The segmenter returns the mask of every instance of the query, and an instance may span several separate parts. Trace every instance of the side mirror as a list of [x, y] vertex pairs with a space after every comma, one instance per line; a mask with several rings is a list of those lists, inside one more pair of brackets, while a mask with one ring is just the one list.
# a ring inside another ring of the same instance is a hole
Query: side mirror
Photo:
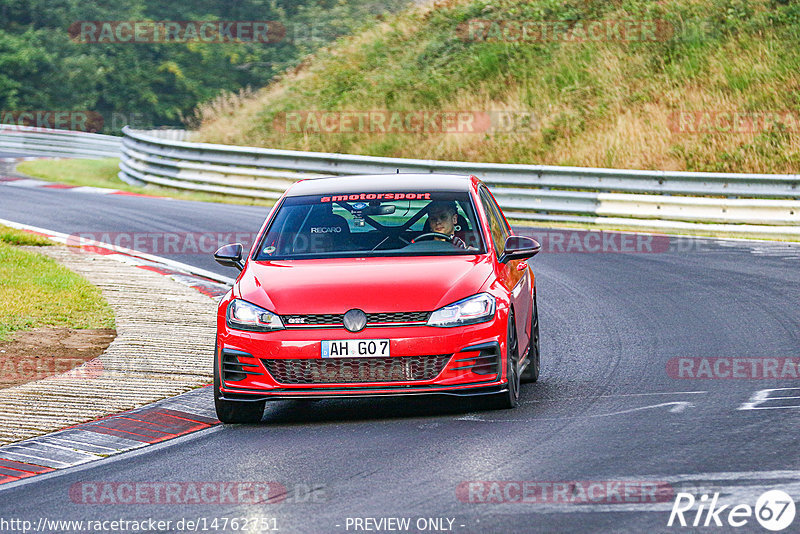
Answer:
[[243, 247], [241, 243], [237, 243], [233, 244], [228, 244], [221, 247], [214, 253], [214, 260], [221, 265], [228, 267], [237, 267], [240, 271], [244, 269], [244, 264], [242, 261], [243, 251]]
[[505, 242], [505, 251], [500, 260], [503, 263], [510, 260], [519, 259], [527, 259], [532, 257], [541, 251], [541, 245], [535, 240], [529, 237], [512, 235], [507, 238]]

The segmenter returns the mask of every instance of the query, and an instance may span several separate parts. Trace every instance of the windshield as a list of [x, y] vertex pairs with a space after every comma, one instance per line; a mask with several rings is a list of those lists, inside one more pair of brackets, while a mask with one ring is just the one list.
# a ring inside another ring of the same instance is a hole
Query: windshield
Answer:
[[402, 193], [377, 191], [368, 193], [320, 195], [289, 197], [285, 199], [260, 244], [255, 259], [264, 260], [346, 257], [440, 255], [478, 254], [485, 252], [473, 205], [468, 194], [463, 192], [410, 192]]

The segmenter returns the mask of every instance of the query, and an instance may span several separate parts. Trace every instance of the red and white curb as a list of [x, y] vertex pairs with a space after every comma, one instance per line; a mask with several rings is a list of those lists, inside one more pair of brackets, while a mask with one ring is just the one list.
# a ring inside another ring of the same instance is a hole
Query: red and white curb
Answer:
[[54, 159], [46, 156], [22, 156], [20, 157], [8, 157], [0, 158], [0, 163], [16, 163], [20, 162], [27, 161], [42, 159]]
[[[167, 276], [178, 282], [188, 286], [212, 298], [224, 295], [230, 288], [234, 280], [200, 268], [195, 267], [165, 258], [110, 244], [92, 240], [81, 239], [80, 249], [110, 257], [118, 261]], [[47, 238], [57, 243], [64, 244], [71, 244], [75, 241], [69, 235], [50, 230], [6, 220], [0, 218], [0, 225], [27, 231]]]
[[43, 436], [22, 441], [0, 447], [0, 486], [54, 471], [72, 467], [175, 438], [201, 430], [207, 429], [219, 424], [214, 409], [212, 387], [203, 387], [150, 405], [75, 426]]
[[[72, 192], [105, 195], [114, 195], [131, 196], [151, 198], [157, 198], [167, 200], [172, 200], [171, 198], [125, 191], [108, 188], [104, 188], [88, 186], [77, 186], [29, 178], [25, 178], [13, 176], [0, 176], [0, 185], [12, 187], [54, 189], [63, 190]], [[36, 158], [22, 158], [25, 159], [38, 159]]]
[[[172, 200], [171, 198], [125, 191], [116, 189], [87, 186], [77, 186], [25, 177], [21, 176], [0, 175], [0, 185], [15, 187], [28, 188], [58, 189], [73, 192], [93, 194], [131, 196]], [[0, 158], [0, 163], [17, 163], [34, 160], [45, 159], [54, 159], [50, 157], [36, 156], [27, 156], [23, 157], [10, 157]]]

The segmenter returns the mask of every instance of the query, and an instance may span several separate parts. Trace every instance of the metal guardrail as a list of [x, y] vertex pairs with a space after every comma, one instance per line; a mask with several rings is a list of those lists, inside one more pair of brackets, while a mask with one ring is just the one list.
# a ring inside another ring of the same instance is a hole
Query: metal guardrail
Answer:
[[81, 158], [120, 157], [120, 178], [129, 183], [141, 185], [150, 183], [168, 187], [263, 199], [277, 199], [290, 184], [300, 179], [334, 175], [385, 174], [398, 172], [475, 174], [489, 184], [508, 217], [524, 220], [597, 223], [634, 227], [735, 232], [745, 234], [800, 236], [800, 175], [741, 174], [627, 170], [550, 166], [438, 161], [268, 149], [187, 142], [188, 132], [181, 130], [136, 131], [126, 127], [123, 131], [124, 137], [0, 124], [0, 150], [36, 155]]
[[489, 185], [508, 217], [522, 220], [600, 223], [625, 226], [686, 230], [704, 230], [773, 235], [800, 235], [800, 175], [741, 174], [627, 170], [550, 166], [437, 161], [281, 150], [198, 143], [177, 140], [176, 134], [162, 131], [143, 132], [125, 128], [119, 177], [128, 183], [148, 183], [177, 188], [226, 194], [252, 198], [275, 199], [293, 182], [300, 179], [336, 175], [404, 173], [443, 173], [474, 174]]
[[50, 129], [0, 124], [0, 150], [30, 155], [81, 158], [93, 158], [120, 157], [122, 149], [122, 138], [113, 136], [75, 131]]

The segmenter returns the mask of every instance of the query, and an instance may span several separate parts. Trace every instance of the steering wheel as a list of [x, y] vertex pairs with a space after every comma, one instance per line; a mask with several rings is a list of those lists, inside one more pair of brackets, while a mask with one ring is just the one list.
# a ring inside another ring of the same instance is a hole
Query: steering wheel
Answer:
[[442, 233], [436, 232], [427, 232], [419, 236], [412, 240], [412, 243], [415, 243], [421, 240], [425, 239], [429, 239], [442, 238], [451, 243], [453, 242], [454, 236]]

